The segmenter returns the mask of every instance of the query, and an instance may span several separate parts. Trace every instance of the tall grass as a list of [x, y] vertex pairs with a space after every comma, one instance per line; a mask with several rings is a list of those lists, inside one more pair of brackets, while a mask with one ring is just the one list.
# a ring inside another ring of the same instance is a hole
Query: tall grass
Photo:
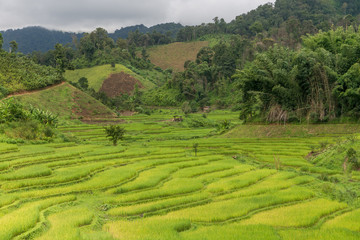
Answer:
[[260, 225], [242, 226], [238, 224], [225, 224], [227, 225], [222, 225], [204, 226], [198, 227], [193, 230], [182, 232], [181, 235], [182, 239], [193, 240], [201, 239], [212, 240], [226, 239], [227, 240], [240, 240], [238, 239], [245, 240], [280, 240], [280, 239], [276, 231], [271, 226]]
[[113, 203], [128, 203], [142, 201], [146, 200], [150, 200], [168, 197], [180, 195], [197, 191], [201, 190], [205, 186], [199, 181], [194, 179], [182, 178], [176, 178], [167, 182], [161, 187], [157, 189], [151, 190], [143, 191], [136, 193], [128, 194], [117, 197], [110, 201]]
[[114, 216], [125, 216], [142, 215], [146, 215], [146, 213], [153, 212], [161, 210], [171, 209], [179, 207], [180, 208], [187, 204], [195, 203], [201, 201], [208, 200], [210, 199], [210, 195], [206, 193], [200, 193], [187, 196], [183, 196], [150, 202], [128, 206], [125, 206], [111, 209], [108, 213]]
[[49, 207], [58, 204], [66, 202], [73, 201], [76, 199], [74, 196], [67, 196], [63, 197], [52, 198], [44, 200], [27, 204], [20, 208], [0, 218], [0, 239], [5, 240], [11, 239], [16, 236], [26, 231], [35, 225], [39, 220], [40, 212]]
[[155, 217], [153, 218], [147, 218], [134, 221], [118, 221], [111, 223], [109, 223], [104, 226], [104, 230], [110, 232], [114, 238], [118, 239], [127, 240], [154, 239], [161, 240], [166, 240], [173, 239], [171, 240], [182, 239], [179, 234], [179, 232], [189, 229], [191, 226], [190, 220], [176, 219], [167, 219], [165, 220], [161, 217]]
[[50, 223], [50, 229], [44, 234], [36, 239], [43, 240], [64, 240], [62, 239], [75, 240], [82, 239], [79, 227], [90, 224], [93, 219], [93, 214], [88, 209], [76, 207], [71, 209], [60, 212], [52, 215], [47, 218]]
[[229, 178], [225, 178], [215, 182], [208, 185], [207, 190], [208, 191], [212, 193], [217, 193], [215, 194], [231, 191], [248, 186], [255, 183], [260, 180], [275, 173], [277, 171], [268, 169], [263, 169], [261, 170], [251, 171], [238, 176], [231, 177]]
[[255, 210], [271, 206], [285, 203], [295, 201], [308, 199], [312, 197], [314, 193], [308, 190], [299, 188], [294, 188], [281, 191], [257, 196], [241, 198], [232, 199], [223, 201], [218, 201], [214, 202], [204, 205], [172, 212], [167, 215], [167, 217], [174, 218], [180, 218], [189, 219], [193, 221], [210, 223], [217, 222], [221, 222], [242, 217]]
[[337, 228], [343, 228], [348, 229], [352, 231], [355, 231], [360, 232], [360, 224], [359, 226], [360, 218], [360, 209], [356, 209], [358, 210], [351, 211], [334, 218], [324, 223], [322, 227], [326, 229]]
[[343, 203], [336, 202], [324, 199], [319, 199], [308, 202], [300, 203], [292, 206], [288, 206], [275, 209], [263, 212], [255, 215], [248, 220], [244, 221], [244, 224], [263, 224], [272, 226], [285, 227], [305, 227], [310, 226], [314, 224], [322, 217], [347, 207], [347, 204]]
[[336, 228], [332, 228], [330, 229], [297, 229], [283, 230], [279, 231], [279, 234], [283, 240], [315, 240], [313, 239], [320, 240], [340, 240], [338, 239], [355, 240], [360, 239], [360, 233], [350, 231], [346, 229]]

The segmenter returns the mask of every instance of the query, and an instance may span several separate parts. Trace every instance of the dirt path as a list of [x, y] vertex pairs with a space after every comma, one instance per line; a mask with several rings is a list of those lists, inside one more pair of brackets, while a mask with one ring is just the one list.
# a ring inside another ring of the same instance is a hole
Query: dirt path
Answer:
[[65, 81], [60, 83], [59, 83], [48, 86], [40, 89], [32, 90], [27, 91], [27, 90], [22, 91], [13, 93], [4, 98], [0, 100], [1, 101], [8, 99], [15, 96], [19, 96], [26, 95], [42, 91], [48, 89], [54, 88], [65, 84], [66, 83]]

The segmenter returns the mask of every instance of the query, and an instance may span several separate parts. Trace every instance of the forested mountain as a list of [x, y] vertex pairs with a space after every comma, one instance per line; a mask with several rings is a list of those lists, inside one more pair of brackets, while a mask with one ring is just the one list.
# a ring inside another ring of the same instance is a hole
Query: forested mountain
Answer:
[[[360, 11], [360, 2], [356, 1], [340, 0], [277, 0], [274, 4], [270, 3], [262, 5], [252, 11], [240, 15], [228, 23], [222, 18], [215, 17], [213, 23], [205, 23], [195, 26], [189, 26], [185, 27], [178, 23], [169, 23], [159, 24], [151, 27], [147, 27], [141, 24], [122, 28], [108, 35], [115, 41], [119, 38], [127, 39], [130, 33], [136, 33], [138, 36], [138, 45], [142, 42], [146, 41], [147, 36], [140, 36], [146, 34], [156, 34], [174, 38], [178, 41], [190, 41], [209, 34], [238, 34], [251, 38], [256, 37], [287, 45], [290, 47], [296, 47], [300, 41], [300, 36], [310, 33], [315, 33], [321, 30], [326, 31], [330, 30], [333, 26], [341, 26], [345, 27], [360, 21], [359, 15]], [[9, 30], [1, 32], [4, 39], [4, 49], [8, 49], [10, 41], [15, 40], [18, 44], [18, 50], [26, 54], [35, 51], [39, 51], [44, 52], [54, 48], [55, 43], [65, 44], [72, 43], [75, 35], [79, 40], [83, 34], [48, 30], [40, 27], [28, 27], [23, 29]], [[162, 40], [160, 44], [166, 44], [170, 40]], [[159, 39], [162, 37], [156, 36], [152, 37]], [[146, 42], [144, 46], [149, 46]]]
[[[49, 30], [42, 27], [35, 26], [33, 27], [28, 27], [21, 29], [1, 31], [0, 32], [3, 35], [4, 41], [3, 49], [7, 50], [10, 48], [9, 43], [12, 41], [16, 41], [18, 44], [18, 51], [27, 54], [36, 51], [45, 52], [54, 49], [55, 44], [59, 43], [64, 45], [69, 44], [73, 44], [74, 39], [80, 39], [84, 33], [65, 32], [53, 30]], [[130, 32], [134, 32], [137, 30], [141, 33], [151, 33], [155, 32], [163, 34], [168, 34], [171, 36], [175, 37], [178, 31], [184, 27], [180, 24], [172, 23], [167, 23], [163, 24], [159, 24], [151, 27], [147, 27], [143, 25], [139, 25], [122, 28], [121, 29], [109, 34], [110, 37], [116, 41], [119, 37], [125, 39], [127, 38]]]
[[64, 45], [72, 42], [74, 37], [81, 38], [82, 34], [77, 34], [75, 33], [50, 30], [40, 27], [25, 27], [27, 28], [12, 30], [8, 30], [1, 32], [4, 39], [4, 43], [3, 48], [8, 51], [9, 47], [9, 43], [14, 40], [18, 43], [18, 51], [25, 54], [30, 53], [34, 51], [38, 51], [45, 52], [49, 50], [54, 48], [55, 44], [59, 43]]
[[162, 24], [158, 24], [151, 27], [146, 27], [144, 24], [126, 27], [125, 27], [115, 31], [115, 32], [108, 35], [116, 41], [119, 37], [125, 39], [127, 38], [130, 32], [133, 32], [138, 31], [141, 33], [150, 33], [157, 32], [163, 34], [167, 34], [168, 32], [171, 36], [175, 37], [179, 30], [185, 27], [178, 23], [166, 23]]
[[277, 0], [274, 4], [270, 3], [259, 6], [258, 8], [247, 13], [238, 16], [228, 24], [223, 19], [215, 18], [213, 23], [204, 24], [196, 26], [189, 26], [180, 30], [177, 36], [177, 41], [187, 41], [195, 39], [208, 34], [218, 33], [239, 34], [251, 38], [256, 36], [260, 38], [294, 47], [301, 39], [300, 37], [308, 33], [315, 33], [321, 30], [326, 31], [330, 30], [333, 26], [341, 26], [346, 27], [352, 24], [360, 22], [360, 1], [334, 0]]

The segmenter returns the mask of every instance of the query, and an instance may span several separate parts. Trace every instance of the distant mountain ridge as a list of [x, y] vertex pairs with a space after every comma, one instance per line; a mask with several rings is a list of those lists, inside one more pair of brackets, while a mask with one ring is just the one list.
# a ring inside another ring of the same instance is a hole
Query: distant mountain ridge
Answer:
[[47, 51], [54, 48], [55, 44], [59, 43], [64, 44], [72, 43], [74, 35], [75, 36], [80, 39], [83, 33], [79, 33], [65, 32], [53, 30], [49, 30], [45, 28], [37, 26], [32, 26], [14, 30], [10, 29], [5, 31], [0, 31], [4, 39], [3, 49], [9, 50], [9, 41], [15, 40], [18, 44], [18, 51], [27, 54], [36, 51], [46, 52]]
[[115, 40], [120, 37], [121, 38], [127, 38], [127, 37], [130, 32], [134, 32], [137, 30], [142, 33], [150, 33], [155, 31], [164, 34], [170, 32], [173, 37], [175, 37], [175, 36], [180, 29], [184, 28], [184, 26], [179, 23], [166, 23], [162, 24], [158, 24], [151, 27], [147, 27], [143, 24], [121, 28], [120, 30], [117, 30], [113, 33], [108, 35]]
[[[15, 30], [11, 29], [4, 31], [0, 31], [4, 39], [3, 49], [8, 50], [9, 48], [9, 42], [15, 40], [18, 44], [18, 51], [27, 54], [36, 51], [45, 52], [49, 50], [54, 48], [55, 44], [59, 43], [64, 45], [67, 44], [72, 44], [74, 36], [78, 39], [82, 37], [84, 33], [65, 32], [56, 30], [51, 30], [38, 26], [33, 26]], [[150, 27], [146, 27], [144, 24], [132, 26], [122, 28], [108, 35], [115, 40], [119, 38], [127, 38], [128, 34], [137, 30], [142, 33], [149, 33], [154, 31], [159, 32], [164, 34], [170, 32], [172, 36], [175, 36], [178, 31], [184, 27], [178, 23], [163, 23], [165, 24], [160, 24]]]

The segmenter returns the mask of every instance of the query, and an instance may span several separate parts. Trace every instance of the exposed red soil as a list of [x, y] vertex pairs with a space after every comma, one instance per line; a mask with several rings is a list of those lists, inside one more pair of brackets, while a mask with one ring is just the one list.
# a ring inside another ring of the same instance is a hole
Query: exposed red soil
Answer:
[[140, 88], [144, 88], [140, 81], [130, 75], [123, 72], [120, 73], [118, 73], [110, 75], [103, 83], [101, 88], [100, 91], [103, 92], [109, 97], [113, 98], [121, 95], [122, 94], [129, 94], [129, 95], [133, 93], [136, 85]]

